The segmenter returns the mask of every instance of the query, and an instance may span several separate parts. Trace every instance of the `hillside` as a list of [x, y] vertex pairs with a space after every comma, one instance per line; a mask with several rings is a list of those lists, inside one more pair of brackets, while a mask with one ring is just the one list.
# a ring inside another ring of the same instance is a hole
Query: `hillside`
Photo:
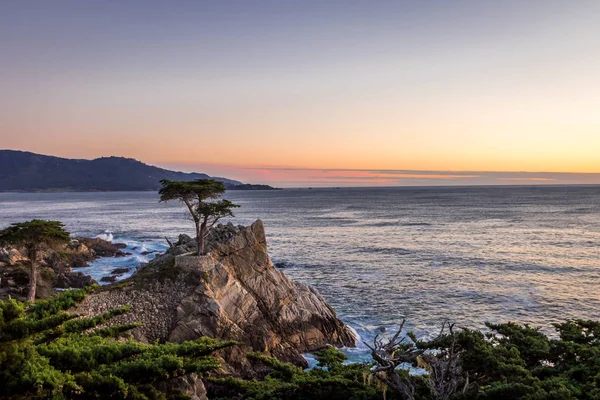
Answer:
[[[160, 189], [160, 179], [179, 180], [189, 180], [209, 178], [205, 173], [188, 173], [172, 171], [157, 167], [148, 165], [134, 159], [119, 157], [104, 157], [91, 160], [79, 159], [70, 159], [12, 150], [0, 150], [0, 192], [13, 191], [33, 192], [38, 191], [148, 191]], [[243, 184], [237, 181], [218, 177], [213, 178], [224, 183], [228, 189], [273, 189], [268, 186]]]

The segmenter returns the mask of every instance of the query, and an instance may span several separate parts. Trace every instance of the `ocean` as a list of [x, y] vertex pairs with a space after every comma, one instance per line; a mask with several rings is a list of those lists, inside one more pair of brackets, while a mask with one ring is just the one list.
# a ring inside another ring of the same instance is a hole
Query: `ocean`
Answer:
[[[230, 191], [225, 197], [241, 205], [232, 223], [249, 224], [260, 218], [265, 224], [270, 254], [274, 262], [285, 262], [284, 273], [292, 279], [315, 287], [336, 311], [342, 320], [356, 330], [363, 340], [369, 340], [379, 332], [392, 332], [404, 318], [408, 328], [421, 336], [435, 335], [444, 321], [454, 322], [459, 326], [484, 329], [484, 322], [515, 322], [541, 326], [547, 333], [552, 331], [551, 323], [577, 318], [600, 319], [600, 186], [498, 186], [490, 187], [356, 188], [326, 189], [290, 189], [278, 191]], [[150, 251], [162, 251], [167, 248], [165, 237], [175, 241], [179, 233], [193, 234], [193, 224], [179, 203], [159, 203], [157, 194], [152, 192], [112, 192], [108, 193], [70, 193], [0, 194], [0, 229], [11, 223], [36, 218], [61, 220], [73, 235], [98, 236], [126, 243], [131, 256], [118, 259], [100, 259], [84, 271], [98, 279], [116, 267], [127, 266], [132, 268], [152, 258], [155, 253], [141, 254]], [[347, 353], [359, 360], [366, 354], [364, 345]]]

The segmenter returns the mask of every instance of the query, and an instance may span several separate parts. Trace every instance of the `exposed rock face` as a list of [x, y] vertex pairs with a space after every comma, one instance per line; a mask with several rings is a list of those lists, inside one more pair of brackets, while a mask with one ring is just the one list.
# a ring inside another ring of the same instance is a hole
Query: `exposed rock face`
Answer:
[[57, 275], [55, 283], [55, 287], [60, 288], [82, 288], [96, 283], [92, 277], [83, 273], [79, 271], [77, 272], [67, 272], [61, 273]]
[[76, 253], [87, 260], [93, 260], [96, 256], [95, 251], [91, 249], [83, 243], [78, 239], [73, 239], [66, 247], [75, 253]]
[[126, 255], [126, 253], [122, 252], [121, 249], [125, 248], [127, 244], [121, 243], [112, 243], [108, 241], [98, 238], [92, 238], [80, 237], [76, 239], [78, 243], [86, 248], [91, 250], [95, 256], [102, 257], [121, 257]]
[[261, 351], [305, 367], [306, 362], [300, 354], [328, 343], [338, 346], [353, 346], [356, 340], [350, 329], [339, 320], [335, 313], [316, 291], [304, 285], [290, 281], [283, 273], [274, 267], [267, 253], [267, 247], [263, 223], [259, 220], [249, 227], [220, 226], [214, 230], [208, 245], [210, 252], [205, 256], [179, 255], [178, 247], [190, 250], [192, 240], [181, 239], [176, 246], [141, 269], [130, 279], [119, 283], [118, 287], [106, 287], [100, 292], [89, 296], [79, 307], [79, 311], [91, 315], [126, 304], [132, 305], [132, 312], [114, 319], [113, 323], [140, 321], [145, 325], [134, 330], [134, 337], [151, 341], [156, 339], [180, 342], [204, 336], [241, 341], [246, 345], [225, 351], [223, 355], [233, 371], [248, 371], [249, 365], [240, 354], [247, 350]]
[[14, 249], [8, 249], [0, 248], [0, 262], [2, 262], [11, 266], [17, 265], [20, 262], [26, 260], [26, 258], [22, 256], [18, 250]]

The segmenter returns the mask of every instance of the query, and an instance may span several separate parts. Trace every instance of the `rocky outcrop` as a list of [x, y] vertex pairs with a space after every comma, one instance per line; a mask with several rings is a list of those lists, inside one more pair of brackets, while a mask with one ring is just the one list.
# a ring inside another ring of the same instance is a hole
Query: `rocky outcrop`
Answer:
[[127, 247], [127, 245], [123, 243], [114, 243], [104, 240], [100, 238], [93, 238], [79, 237], [75, 240], [79, 246], [83, 246], [91, 251], [94, 257], [122, 257], [128, 254], [120, 250]]
[[[43, 249], [38, 255], [37, 261], [38, 273], [36, 297], [41, 298], [48, 297], [56, 293], [55, 288], [81, 288], [96, 283], [92, 278], [80, 272], [73, 272], [73, 268], [87, 267], [89, 261], [95, 260], [99, 255], [93, 247], [98, 248], [109, 253], [122, 253], [120, 249], [126, 245], [120, 244], [114, 244], [100, 239], [78, 238], [64, 246]], [[11, 296], [18, 299], [23, 299], [28, 290], [30, 262], [26, 249], [10, 248], [0, 248], [0, 298]], [[92, 247], [88, 247], [84, 242], [92, 243]]]
[[96, 283], [92, 277], [81, 272], [80, 271], [76, 272], [64, 272], [57, 275], [54, 285], [58, 288], [83, 288], [91, 285]]
[[207, 243], [210, 252], [202, 257], [187, 253], [194, 247], [192, 238], [181, 237], [177, 245], [142, 268], [130, 279], [102, 288], [100, 292], [90, 295], [79, 307], [77, 311], [87, 315], [94, 315], [125, 304], [133, 306], [131, 312], [115, 318], [111, 323], [142, 322], [143, 326], [136, 328], [132, 333], [139, 339], [148, 341], [165, 340], [179, 342], [205, 336], [239, 341], [244, 344], [223, 352], [223, 356], [232, 372], [250, 372], [250, 366], [242, 354], [249, 350], [265, 352], [282, 360], [306, 367], [302, 353], [327, 344], [339, 346], [353, 346], [356, 340], [351, 330], [340, 321], [333, 310], [313, 288], [291, 281], [273, 265], [268, 254], [264, 228], [260, 220], [249, 227], [221, 226], [214, 229]]

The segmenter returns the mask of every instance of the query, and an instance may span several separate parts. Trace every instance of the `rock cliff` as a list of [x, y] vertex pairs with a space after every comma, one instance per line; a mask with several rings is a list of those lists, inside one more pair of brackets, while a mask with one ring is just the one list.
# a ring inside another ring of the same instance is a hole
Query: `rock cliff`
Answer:
[[133, 306], [131, 312], [113, 319], [113, 323], [140, 322], [144, 324], [133, 331], [135, 337], [145, 341], [164, 340], [179, 342], [205, 336], [236, 340], [244, 344], [221, 354], [232, 372], [249, 373], [252, 369], [242, 354], [249, 350], [265, 352], [282, 360], [306, 367], [306, 362], [300, 354], [327, 344], [338, 346], [353, 346], [356, 339], [351, 330], [338, 319], [334, 311], [313, 288], [291, 281], [280, 271], [274, 267], [268, 254], [263, 224], [260, 220], [248, 227], [220, 226], [214, 229], [208, 241], [209, 252], [203, 256], [195, 256], [185, 252], [194, 250], [193, 240], [184, 236], [167, 252], [140, 269], [132, 278], [104, 288], [88, 297], [79, 307], [78, 311], [87, 315], [92, 315], [126, 304]]

